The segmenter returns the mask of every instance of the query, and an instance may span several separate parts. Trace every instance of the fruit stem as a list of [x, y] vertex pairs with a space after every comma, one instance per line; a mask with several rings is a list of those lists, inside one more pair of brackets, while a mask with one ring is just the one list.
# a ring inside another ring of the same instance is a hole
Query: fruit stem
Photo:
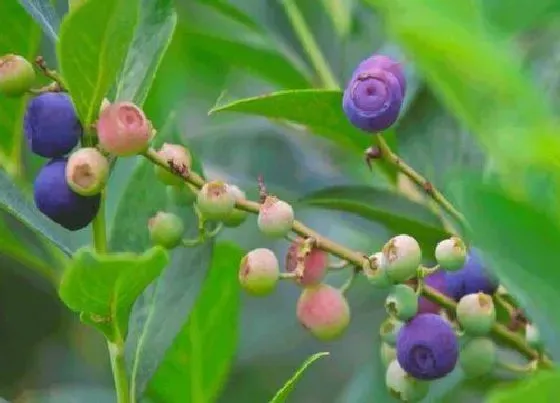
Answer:
[[307, 54], [312, 65], [320, 79], [324, 87], [328, 89], [339, 89], [338, 82], [330, 68], [328, 63], [321, 51], [319, 46], [315, 40], [313, 35], [294, 0], [283, 0], [282, 2], [287, 16], [304, 50]]
[[[304, 224], [300, 221], [294, 220], [291, 230], [305, 239], [313, 238], [314, 243], [314, 247], [329, 253], [355, 266], [355, 272], [359, 270], [370, 263], [367, 255], [357, 251], [353, 250], [335, 242], [321, 235]], [[491, 331], [492, 335], [498, 340], [518, 351], [531, 360], [537, 359], [541, 356], [538, 351], [530, 347], [522, 336], [516, 333], [511, 331], [501, 324], [494, 324]], [[150, 148], [142, 155], [153, 163], [166, 169], [170, 172], [182, 178], [186, 182], [200, 189], [205, 183], [204, 179], [194, 171], [190, 171], [186, 176], [173, 170], [165, 159], [159, 156], [155, 150]], [[456, 303], [430, 286], [424, 285], [422, 288], [422, 295], [451, 312], [454, 312], [456, 308]], [[237, 199], [235, 207], [241, 210], [258, 215], [260, 208], [260, 204], [256, 202], [246, 199]], [[541, 367], [546, 368], [553, 368], [554, 364], [547, 356], [542, 356], [540, 363]]]
[[386, 141], [381, 135], [376, 135], [378, 147], [381, 152], [380, 157], [393, 166], [418, 186], [422, 188], [428, 196], [430, 196], [434, 201], [436, 203], [459, 223], [463, 228], [467, 228], [467, 224], [463, 215], [447, 200], [443, 194], [434, 187], [433, 184], [416, 171], [400, 158], [397, 154], [393, 153]]
[[97, 253], [103, 254], [107, 253], [108, 248], [107, 247], [106, 229], [105, 216], [105, 194], [104, 190], [101, 194], [101, 198], [100, 205], [98, 213], [94, 219], [92, 224], [93, 230], [93, 242], [94, 248]]
[[497, 363], [498, 368], [502, 369], [516, 373], [525, 374], [535, 372], [538, 368], [538, 360], [536, 359], [531, 361], [525, 365], [520, 365], [500, 360]]
[[124, 353], [124, 347], [122, 342], [118, 343], [114, 343], [107, 341], [110, 357], [111, 366], [114, 378], [115, 386], [117, 397], [117, 403], [131, 403], [132, 401], [129, 394], [128, 383]]

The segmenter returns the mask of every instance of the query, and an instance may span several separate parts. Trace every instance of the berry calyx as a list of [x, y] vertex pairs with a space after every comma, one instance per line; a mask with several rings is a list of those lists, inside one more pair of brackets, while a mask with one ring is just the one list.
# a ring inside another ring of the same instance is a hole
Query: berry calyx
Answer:
[[254, 296], [264, 296], [270, 294], [275, 288], [280, 277], [279, 263], [275, 255], [271, 250], [264, 248], [257, 248], [246, 254], [241, 261], [239, 271], [239, 281], [243, 289], [248, 293]]
[[396, 344], [397, 337], [404, 323], [391, 316], [390, 316], [382, 322], [380, 326], [379, 333], [381, 340], [391, 346], [395, 346]]
[[464, 374], [468, 378], [476, 378], [488, 375], [495, 368], [497, 360], [497, 350], [495, 344], [491, 339], [483, 337], [478, 337], [470, 340], [463, 346], [460, 352], [459, 364]]
[[298, 300], [296, 311], [299, 322], [317, 338], [324, 341], [334, 340], [342, 335], [348, 327], [350, 320], [350, 308], [348, 303], [341, 291], [327, 284], [320, 284], [313, 286], [304, 288]]
[[468, 333], [474, 335], [486, 335], [491, 329], [496, 320], [496, 313], [492, 299], [490, 296], [482, 293], [464, 295], [456, 306], [456, 311], [457, 319], [463, 329]]
[[[319, 284], [325, 276], [328, 266], [328, 253], [314, 246], [305, 258], [304, 263], [303, 277], [296, 281], [303, 286], [307, 286]], [[298, 262], [298, 254], [305, 243], [304, 238], [299, 237], [290, 244], [287, 252], [285, 262], [285, 270], [290, 273], [296, 269]]]
[[414, 378], [403, 369], [397, 360], [393, 360], [389, 365], [386, 371], [386, 385], [390, 394], [397, 399], [404, 402], [419, 402], [428, 395], [430, 383]]
[[70, 155], [66, 168], [66, 179], [71, 189], [78, 194], [85, 196], [89, 196], [97, 194], [101, 192], [105, 186], [109, 175], [109, 164], [106, 158], [95, 148], [81, 148]]
[[474, 249], [469, 250], [465, 264], [460, 270], [453, 272], [445, 272], [447, 288], [450, 296], [457, 301], [465, 295], [480, 292], [490, 295], [494, 294], [497, 290], [499, 286], [498, 279], [493, 275], [484, 267], [483, 263], [478, 254]]
[[162, 246], [168, 249], [172, 249], [180, 245], [181, 243], [185, 228], [183, 222], [180, 217], [175, 214], [161, 211], [155, 214], [148, 222], [148, 228], [151, 240], [154, 244]]
[[0, 57], [0, 93], [9, 97], [13, 97], [22, 95], [31, 88], [35, 80], [35, 72], [31, 63], [21, 56], [13, 54], [8, 54]]
[[106, 106], [100, 114], [96, 127], [100, 146], [106, 151], [114, 155], [122, 157], [134, 155], [143, 152], [148, 148], [152, 135], [152, 128], [151, 124], [146, 117], [143, 111], [131, 102], [118, 102]]
[[401, 321], [407, 321], [417, 314], [418, 308], [418, 297], [414, 289], [405, 284], [399, 284], [394, 286], [392, 291], [386, 299], [385, 306], [388, 314], [396, 318]]
[[465, 263], [467, 255], [467, 248], [463, 241], [457, 237], [453, 236], [450, 238], [442, 241], [437, 244], [435, 251], [436, 262], [444, 269], [450, 271], [455, 271], [461, 269]]
[[235, 204], [235, 199], [232, 193], [228, 189], [227, 185], [220, 181], [210, 181], [212, 182], [205, 183], [198, 193], [197, 200], [197, 205], [202, 214], [208, 219], [213, 220], [221, 220], [228, 217], [233, 212]]
[[266, 235], [273, 238], [281, 238], [288, 234], [292, 227], [294, 220], [294, 212], [291, 205], [273, 196], [268, 195], [260, 208], [257, 220], [258, 226], [261, 232]]
[[69, 187], [66, 178], [66, 172], [67, 158], [59, 158], [50, 161], [44, 165], [37, 175], [34, 182], [34, 202], [39, 211], [63, 227], [71, 231], [75, 231], [86, 227], [95, 217], [99, 209], [100, 203], [100, 195], [88, 196], [83, 196], [76, 193]]
[[48, 158], [57, 158], [62, 157], [68, 153], [77, 145], [82, 133], [82, 127], [79, 121], [70, 97], [65, 93], [46, 92], [31, 99], [28, 103], [24, 118], [24, 130], [27, 142], [30, 149], [34, 154]]
[[[247, 219], [248, 215], [246, 211], [235, 208], [229, 215], [222, 220], [223, 225], [229, 228], [233, 228], [237, 227], [243, 223]], [[246, 198], [246, 194], [240, 188], [235, 185], [228, 184], [227, 187], [228, 192], [234, 197], [235, 201], [242, 200]]]
[[402, 234], [392, 238], [386, 243], [382, 249], [383, 258], [382, 261], [388, 276], [394, 282], [403, 282], [412, 278], [417, 274], [417, 270], [421, 262], [422, 254], [420, 247], [417, 241], [409, 235]]
[[[189, 150], [185, 147], [176, 144], [164, 143], [161, 147], [157, 154], [165, 160], [168, 164], [172, 163], [174, 167], [179, 167], [183, 170], [187, 171], [191, 169], [192, 158]], [[185, 182], [182, 178], [170, 172], [161, 166], [155, 165], [154, 169], [157, 177], [164, 184], [171, 186], [180, 186]]]
[[402, 327], [397, 337], [396, 345], [398, 362], [405, 371], [417, 379], [428, 380], [443, 378], [453, 370], [457, 362], [459, 353], [457, 337], [449, 322], [438, 315], [428, 313], [417, 315]]
[[369, 257], [367, 262], [363, 264], [362, 271], [363, 273], [371, 284], [376, 287], [385, 288], [393, 284], [387, 274], [385, 263], [384, 265], [383, 261], [383, 254], [380, 252], [378, 252], [373, 255]]

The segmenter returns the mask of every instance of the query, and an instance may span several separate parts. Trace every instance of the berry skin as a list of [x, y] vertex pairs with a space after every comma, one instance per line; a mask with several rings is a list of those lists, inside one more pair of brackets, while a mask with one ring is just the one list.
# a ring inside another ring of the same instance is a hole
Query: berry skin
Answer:
[[482, 337], [478, 337], [470, 340], [462, 347], [459, 359], [459, 364], [467, 378], [476, 378], [488, 375], [495, 367], [497, 359], [497, 354], [496, 347], [493, 341], [490, 339]]
[[356, 127], [367, 132], [379, 132], [388, 128], [397, 121], [402, 105], [406, 84], [398, 63], [391, 64], [387, 57], [374, 56], [363, 61], [353, 73], [343, 95], [343, 109], [349, 121]]
[[274, 290], [279, 279], [280, 272], [279, 269], [279, 263], [275, 255], [271, 250], [263, 248], [257, 248], [245, 255], [240, 264], [239, 273], [239, 281], [244, 290], [248, 293], [254, 296], [264, 296], [270, 294]]
[[400, 331], [404, 324], [404, 323], [391, 316], [390, 316], [382, 322], [379, 332], [381, 340], [391, 346], [395, 346], [396, 344], [397, 337]]
[[383, 254], [380, 252], [378, 252], [368, 258], [368, 262], [363, 265], [362, 270], [363, 273], [371, 284], [376, 287], [383, 288], [389, 287], [392, 283], [387, 274], [383, 260]]
[[383, 342], [381, 345], [380, 350], [380, 357], [382, 362], [385, 367], [388, 367], [392, 361], [396, 359], [396, 349], [392, 346], [388, 344]]
[[97, 194], [101, 192], [105, 186], [109, 175], [109, 164], [106, 158], [95, 148], [81, 148], [70, 155], [66, 168], [66, 179], [71, 189], [78, 194], [85, 196], [89, 196]]
[[[161, 147], [157, 154], [168, 162], [172, 161], [174, 166], [179, 167], [187, 171], [191, 168], [192, 158], [188, 149], [180, 145], [174, 144], [164, 143]], [[172, 186], [181, 186], [184, 182], [182, 178], [170, 172], [164, 168], [157, 165], [154, 168], [157, 178], [164, 184]]]
[[407, 321], [417, 314], [418, 308], [418, 297], [414, 289], [413, 289], [407, 285], [399, 284], [394, 286], [392, 291], [388, 296], [386, 300], [385, 305], [388, 314], [396, 318], [401, 321]]
[[34, 199], [36, 208], [52, 220], [68, 230], [73, 231], [81, 229], [87, 226], [95, 217], [99, 209], [100, 203], [100, 195], [88, 196], [82, 196], [72, 191], [67, 182], [65, 174], [67, 162], [67, 158], [59, 158], [50, 161], [44, 165], [37, 175], [34, 182]]
[[340, 337], [344, 333], [348, 326], [350, 321], [350, 307], [345, 297], [338, 289], [326, 284], [320, 284], [315, 286], [304, 288], [298, 300], [296, 311], [299, 322], [317, 338], [323, 341], [333, 340]]
[[70, 97], [65, 93], [46, 92], [31, 99], [28, 104], [24, 118], [24, 131], [28, 145], [32, 152], [40, 156], [48, 158], [58, 158], [63, 156], [70, 152], [77, 144], [82, 134], [82, 127], [79, 121]]
[[438, 264], [444, 269], [450, 271], [455, 271], [461, 269], [465, 263], [467, 255], [467, 250], [463, 241], [457, 237], [454, 236], [450, 238], [442, 241], [437, 244], [435, 251], [435, 256]]
[[382, 249], [383, 257], [382, 262], [389, 278], [394, 282], [403, 282], [412, 278], [417, 274], [417, 270], [421, 262], [422, 254], [419, 244], [415, 239], [405, 234], [401, 234], [389, 240]]
[[[424, 278], [424, 284], [436, 290], [445, 295], [448, 295], [445, 273], [444, 271], [438, 270]], [[435, 314], [441, 312], [441, 307], [436, 303], [430, 300], [425, 297], [421, 296], [418, 300], [418, 313], [433, 313]]]
[[386, 372], [386, 385], [391, 395], [397, 399], [404, 402], [418, 402], [425, 398], [429, 391], [430, 383], [416, 379], [410, 375], [402, 368], [397, 360], [393, 360], [389, 365]]
[[[312, 248], [310, 253], [305, 257], [304, 266], [303, 277], [297, 281], [303, 286], [307, 286], [319, 284], [323, 279], [327, 271], [328, 263], [328, 254], [323, 250], [316, 248]], [[304, 244], [304, 238], [298, 237], [295, 241], [291, 243], [286, 254], [285, 265], [286, 271], [290, 273], [296, 269], [297, 263], [297, 257], [298, 253]]]
[[397, 353], [397, 359], [402, 368], [413, 377], [423, 380], [432, 380], [442, 378], [451, 372], [456, 365], [459, 353], [458, 348], [458, 341], [454, 330], [448, 322], [440, 316], [435, 314], [421, 314], [416, 316], [402, 327], [397, 337], [396, 347]]
[[160, 245], [168, 249], [172, 249], [180, 245], [184, 232], [184, 224], [180, 217], [172, 213], [162, 212], [157, 212], [148, 222], [148, 226], [150, 237], [153, 243], [157, 245]]
[[446, 282], [449, 295], [457, 301], [465, 295], [480, 292], [490, 295], [494, 294], [498, 288], [499, 284], [498, 280], [484, 267], [482, 262], [476, 251], [472, 249], [468, 252], [466, 263], [460, 270], [453, 272], [446, 272]]
[[31, 63], [21, 56], [12, 54], [8, 54], [0, 57], [0, 93], [9, 97], [13, 97], [22, 95], [31, 88], [35, 79], [35, 72]]
[[543, 347], [543, 343], [541, 338], [539, 329], [533, 324], [528, 323], [525, 328], [525, 337], [528, 344], [532, 347], [537, 349], [541, 349]]
[[134, 155], [143, 152], [148, 148], [152, 135], [153, 130], [151, 124], [146, 117], [143, 111], [131, 102], [118, 102], [106, 106], [100, 114], [96, 127], [100, 146], [107, 152], [117, 156], [124, 157]]
[[233, 212], [235, 204], [235, 199], [232, 193], [228, 189], [227, 185], [219, 180], [205, 183], [198, 193], [197, 202], [198, 207], [203, 215], [208, 219], [213, 220], [221, 220], [228, 217]]
[[482, 293], [476, 293], [463, 296], [457, 305], [456, 310], [457, 319], [463, 329], [468, 333], [474, 335], [484, 335], [488, 333], [496, 320], [496, 313], [492, 299], [490, 296]]
[[294, 212], [291, 205], [273, 196], [267, 196], [263, 204], [261, 205], [257, 220], [258, 226], [261, 232], [270, 237], [275, 238], [280, 238], [286, 236], [291, 229], [294, 219]]
[[[243, 223], [247, 219], [248, 215], [246, 211], [235, 208], [227, 217], [222, 220], [223, 225], [226, 227], [233, 228], [237, 227]], [[233, 196], [236, 201], [239, 200], [246, 199], [246, 194], [240, 188], [235, 185], [231, 185], [227, 184], [227, 189]]]

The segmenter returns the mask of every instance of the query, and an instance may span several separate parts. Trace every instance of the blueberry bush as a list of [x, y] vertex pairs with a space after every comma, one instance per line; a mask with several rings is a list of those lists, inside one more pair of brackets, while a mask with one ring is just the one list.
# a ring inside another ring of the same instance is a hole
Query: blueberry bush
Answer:
[[560, 142], [557, 113], [559, 76], [557, 67], [560, 1], [550, 0], [344, 0], [299, 1], [199, 0], [3, 0], [0, 4], [0, 177], [2, 293], [0, 393], [13, 402], [185, 403], [240, 402], [553, 402], [557, 397], [560, 321], [555, 311], [560, 300], [557, 247], [560, 243]]

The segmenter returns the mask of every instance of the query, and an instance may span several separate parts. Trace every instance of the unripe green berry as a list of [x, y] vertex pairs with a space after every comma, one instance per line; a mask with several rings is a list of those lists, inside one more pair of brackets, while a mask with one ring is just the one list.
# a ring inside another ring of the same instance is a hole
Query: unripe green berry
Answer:
[[380, 351], [380, 355], [382, 363], [384, 367], [388, 367], [391, 362], [396, 359], [396, 349], [392, 346], [384, 342], [381, 344]]
[[382, 252], [378, 252], [373, 255], [369, 257], [367, 263], [363, 264], [362, 271], [363, 273], [371, 284], [376, 287], [380, 288], [384, 288], [389, 287], [392, 283], [387, 274], [385, 267], [382, 262], [383, 256]]
[[393, 317], [389, 316], [388, 318], [384, 320], [380, 326], [379, 335], [380, 333], [381, 340], [391, 346], [395, 346], [396, 342], [397, 336], [404, 323], [400, 321]]
[[429, 382], [418, 380], [409, 375], [402, 369], [397, 360], [393, 360], [389, 365], [386, 372], [386, 385], [389, 391], [389, 393], [397, 399], [404, 402], [418, 402], [424, 398], [429, 393]]
[[184, 231], [184, 225], [180, 217], [172, 213], [164, 212], [158, 212], [148, 221], [148, 226], [150, 237], [153, 243], [164, 247], [170, 249], [177, 247], [181, 243]]
[[475, 293], [463, 296], [458, 303], [456, 309], [457, 320], [463, 329], [468, 333], [472, 335], [484, 335], [488, 333], [496, 320], [496, 313], [491, 296], [481, 293]]
[[437, 262], [440, 266], [442, 268], [449, 271], [455, 271], [460, 269], [465, 265], [467, 254], [467, 250], [466, 246], [462, 240], [455, 236], [453, 236], [448, 239], [442, 241], [437, 244], [435, 251], [435, 255]]
[[234, 210], [235, 200], [234, 196], [228, 191], [226, 184], [220, 181], [212, 181], [203, 185], [198, 194], [197, 201], [198, 208], [205, 217], [210, 220], [221, 220], [227, 217]]
[[[248, 215], [246, 211], [235, 208], [227, 217], [222, 220], [223, 225], [230, 228], [234, 228], [240, 225], [247, 219]], [[246, 194], [240, 188], [235, 185], [228, 184], [227, 189], [233, 196], [235, 200], [242, 200], [246, 198]]]
[[8, 54], [0, 57], [0, 93], [10, 97], [13, 97], [22, 95], [31, 88], [35, 79], [35, 72], [31, 63], [21, 56], [12, 54]]
[[386, 299], [385, 306], [388, 314], [396, 318], [401, 321], [406, 321], [415, 316], [418, 310], [418, 296], [413, 288], [403, 284], [399, 284], [394, 286], [392, 291]]
[[267, 196], [260, 208], [257, 220], [258, 226], [262, 233], [273, 238], [281, 238], [288, 234], [292, 227], [294, 219], [294, 212], [291, 205], [273, 196]]
[[265, 248], [257, 248], [245, 255], [241, 261], [239, 271], [239, 281], [243, 289], [248, 293], [254, 296], [264, 296], [270, 294], [275, 288], [279, 279], [280, 273], [278, 260], [274, 253], [270, 250]]
[[[189, 150], [185, 147], [176, 144], [164, 143], [161, 147], [157, 154], [166, 161], [169, 165], [173, 164], [173, 166], [179, 168], [183, 171], [187, 172], [191, 169], [192, 158]], [[184, 182], [183, 178], [170, 172], [166, 169], [157, 165], [154, 168], [157, 178], [164, 184], [172, 186], [181, 186]]]
[[495, 367], [497, 359], [497, 353], [495, 344], [491, 339], [483, 337], [478, 337], [470, 340], [461, 348], [459, 359], [459, 363], [464, 373], [467, 378], [475, 378], [488, 375]]
[[181, 186], [167, 186], [166, 191], [169, 199], [174, 205], [181, 206], [190, 206], [197, 200], [197, 195], [193, 189], [186, 183]]
[[540, 332], [537, 326], [533, 324], [528, 323], [525, 328], [525, 337], [527, 342], [530, 346], [534, 348], [539, 349], [543, 347], [543, 343], [541, 338], [540, 336]]
[[415, 239], [405, 234], [401, 234], [389, 240], [384, 246], [382, 250], [383, 256], [383, 264], [390, 279], [395, 282], [403, 282], [412, 278], [417, 274], [417, 270], [421, 262], [422, 254], [419, 244]]
[[67, 163], [65, 172], [67, 183], [74, 192], [84, 196], [91, 196], [99, 193], [105, 188], [109, 173], [109, 161], [95, 148], [89, 147], [79, 149], [70, 155]]

